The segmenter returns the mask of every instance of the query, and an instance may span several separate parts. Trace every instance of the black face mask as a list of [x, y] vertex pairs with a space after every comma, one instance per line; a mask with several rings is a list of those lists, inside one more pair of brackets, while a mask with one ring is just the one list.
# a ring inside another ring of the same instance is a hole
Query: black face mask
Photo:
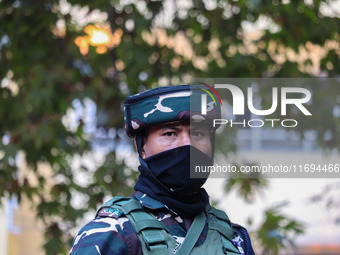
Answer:
[[195, 165], [199, 166], [203, 166], [212, 165], [212, 161], [209, 156], [192, 146], [186, 145], [173, 149], [162, 152], [145, 159], [145, 163], [147, 164], [149, 170], [159, 182], [166, 186], [169, 190], [173, 191], [178, 192], [190, 193], [198, 191], [206, 181], [208, 174], [202, 178], [190, 178], [190, 171], [195, 171]]
[[162, 152], [152, 156], [144, 160], [140, 157], [140, 163], [139, 170], [141, 174], [135, 188], [162, 202], [179, 214], [185, 217], [193, 217], [202, 211], [208, 202], [208, 196], [206, 192], [202, 187], [209, 175], [207, 174], [201, 178], [190, 178], [190, 170], [195, 171], [195, 165], [200, 166], [208, 166], [213, 164], [212, 159], [204, 153], [192, 146], [188, 145]]

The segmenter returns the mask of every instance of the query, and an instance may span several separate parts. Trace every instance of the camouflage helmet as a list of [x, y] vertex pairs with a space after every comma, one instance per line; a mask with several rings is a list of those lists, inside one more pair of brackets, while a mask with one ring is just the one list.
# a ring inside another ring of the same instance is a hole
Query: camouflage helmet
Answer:
[[[206, 86], [202, 85], [178, 85], [176, 86], [159, 87], [127, 97], [124, 106], [125, 129], [128, 136], [131, 137], [142, 135], [146, 128], [152, 125], [169, 122], [180, 121], [187, 121], [201, 123], [208, 123], [211, 127], [210, 131], [215, 131], [219, 126], [213, 126], [213, 119], [221, 119], [221, 107], [216, 95]], [[206, 101], [206, 114], [202, 114], [202, 95], [208, 95], [204, 97]]]

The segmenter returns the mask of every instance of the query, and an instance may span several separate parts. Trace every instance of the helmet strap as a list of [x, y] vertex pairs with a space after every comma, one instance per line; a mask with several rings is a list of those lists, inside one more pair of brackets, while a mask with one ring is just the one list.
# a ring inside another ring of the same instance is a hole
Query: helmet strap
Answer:
[[214, 160], [215, 144], [215, 131], [210, 131], [210, 138], [212, 151], [211, 152], [211, 159]]
[[143, 143], [143, 136], [141, 135], [136, 135], [135, 138], [137, 150], [138, 154], [141, 156], [142, 147]]

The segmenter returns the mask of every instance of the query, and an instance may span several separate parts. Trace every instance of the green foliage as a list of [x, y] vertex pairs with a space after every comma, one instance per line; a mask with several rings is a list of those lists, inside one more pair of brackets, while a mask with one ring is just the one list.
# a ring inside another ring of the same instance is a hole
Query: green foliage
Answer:
[[334, 181], [336, 182], [327, 185], [320, 191], [316, 192], [310, 199], [311, 203], [316, 203], [326, 208], [329, 214], [330, 218], [334, 223], [339, 225], [340, 223], [340, 215], [339, 211], [340, 201], [339, 193], [340, 189], [340, 182], [338, 181]]
[[304, 232], [304, 225], [295, 220], [290, 218], [286, 216], [280, 212], [282, 205], [280, 205], [266, 210], [265, 215], [265, 219], [256, 235], [256, 239], [259, 243], [262, 250], [261, 254], [276, 255], [279, 253], [280, 248], [287, 246], [294, 246], [294, 241], [296, 237]]
[[[51, 0], [37, 1], [19, 1], [1, 0], [0, 5], [0, 161], [0, 197], [16, 197], [20, 200], [26, 196], [36, 207], [37, 217], [44, 222], [46, 229], [46, 254], [66, 254], [73, 234], [71, 230], [78, 224], [84, 213], [95, 209], [105, 198], [120, 193], [127, 195], [132, 191], [131, 184], [136, 178], [136, 173], [127, 167], [114, 150], [106, 155], [106, 159], [94, 165], [93, 170], [84, 163], [74, 165], [74, 157], [95, 161], [90, 144], [93, 139], [92, 135], [84, 133], [85, 117], [75, 118], [76, 127], [72, 127], [65, 118], [73, 108], [72, 104], [76, 98], [83, 102], [85, 98], [90, 98], [97, 104], [97, 112], [102, 114], [102, 120], [98, 119], [98, 125], [107, 130], [112, 127], [117, 131], [123, 128], [122, 103], [126, 95], [161, 84], [186, 82], [188, 77], [297, 77], [317, 75], [304, 67], [309, 63], [316, 65], [309, 57], [303, 64], [286, 57], [287, 48], [297, 52], [308, 44], [324, 47], [330, 39], [335, 47], [329, 47], [326, 56], [322, 58], [320, 67], [329, 77], [337, 77], [339, 73], [339, 19], [322, 16], [319, 7], [329, 1], [313, 1], [308, 5], [303, 1], [293, 1], [289, 4], [283, 4], [279, 1], [256, 0], [250, 1], [217, 1], [216, 6], [210, 7], [200, 1], [188, 1], [192, 6], [188, 7], [178, 4], [167, 21], [162, 1], [137, 1], [123, 6], [119, 1], [82, 1], [78, 0], [62, 1]], [[91, 45], [88, 54], [82, 55], [74, 42], [77, 36], [84, 36], [82, 23], [96, 8], [107, 15], [112, 32], [122, 29], [123, 34], [121, 43], [104, 54], [97, 54]], [[276, 31], [265, 28], [262, 36], [254, 38], [253, 42], [249, 41], [244, 26], [245, 22], [254, 23], [263, 17], [270, 18], [278, 27]], [[264, 180], [250, 180], [235, 180], [228, 187], [237, 189], [248, 200], [253, 199], [252, 193], [265, 185]], [[319, 143], [326, 148], [339, 148], [339, 135], [330, 143]], [[236, 150], [235, 143], [223, 148], [230, 154]], [[337, 134], [339, 123], [330, 123], [333, 134]], [[266, 216], [276, 219], [278, 211], [271, 211]], [[117, 134], [112, 143], [118, 144], [122, 139]], [[301, 228], [289, 225], [289, 230], [296, 232]], [[280, 217], [274, 225], [282, 228]], [[80, 196], [80, 205], [74, 202], [76, 196]], [[81, 182], [82, 175], [87, 174], [86, 182]], [[324, 130], [320, 129], [318, 135], [322, 138]], [[67, 7], [78, 7], [73, 12]], [[284, 61], [277, 61], [282, 54]], [[267, 246], [274, 249], [280, 246]], [[76, 21], [75, 13], [80, 16]], [[60, 30], [56, 31], [57, 23]]]
[[243, 174], [243, 176], [238, 176], [238, 178], [232, 178], [228, 179], [225, 189], [227, 193], [231, 191], [232, 190], [236, 190], [239, 196], [245, 200], [247, 202], [255, 202], [253, 201], [257, 198], [256, 197], [260, 196], [262, 192], [268, 185], [268, 181], [262, 177], [261, 177], [259, 173], [256, 173], [256, 176], [253, 175], [249, 176], [245, 175], [247, 174]]

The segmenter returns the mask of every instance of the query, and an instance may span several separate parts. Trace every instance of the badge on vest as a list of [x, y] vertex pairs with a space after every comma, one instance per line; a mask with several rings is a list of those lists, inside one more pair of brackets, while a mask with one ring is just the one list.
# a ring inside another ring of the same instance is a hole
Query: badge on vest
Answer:
[[100, 210], [98, 214], [99, 217], [111, 217], [117, 219], [123, 214], [123, 212], [117, 209], [113, 208], [104, 208]]

